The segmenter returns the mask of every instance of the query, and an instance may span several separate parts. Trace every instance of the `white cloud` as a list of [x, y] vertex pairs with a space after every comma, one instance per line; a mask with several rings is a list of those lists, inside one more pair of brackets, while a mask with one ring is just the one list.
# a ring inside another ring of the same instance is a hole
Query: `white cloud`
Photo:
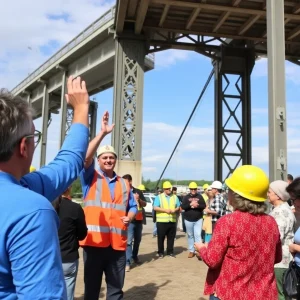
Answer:
[[80, 0], [72, 1], [56, 0], [48, 1], [44, 0], [20, 1], [12, 0], [14, 1], [7, 1], [1, 8], [0, 28], [4, 29], [0, 31], [0, 39], [2, 42], [0, 50], [0, 86], [12, 88], [27, 76], [29, 72], [33, 71], [51, 55], [68, 42], [99, 17], [115, 3], [115, 0], [101, 0], [97, 1], [91, 0]]
[[[286, 61], [285, 65], [286, 81], [289, 81], [299, 86], [300, 82], [300, 70], [299, 66], [295, 64], [288, 61]], [[265, 58], [259, 59], [261, 60], [256, 61], [254, 69], [252, 75], [255, 77], [264, 77], [268, 76], [268, 60]]]
[[155, 53], [155, 64], [156, 68], [161, 68], [170, 67], [170, 66], [175, 64], [179, 61], [186, 61], [190, 59], [191, 59], [193, 52], [181, 50], [176, 50], [173, 49], [169, 50], [163, 51]]

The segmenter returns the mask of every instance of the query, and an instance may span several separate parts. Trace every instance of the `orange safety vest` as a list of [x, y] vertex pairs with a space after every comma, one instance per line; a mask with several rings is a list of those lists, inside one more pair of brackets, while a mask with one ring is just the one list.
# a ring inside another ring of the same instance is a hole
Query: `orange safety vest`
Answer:
[[139, 201], [135, 200], [137, 205], [137, 212], [135, 216], [135, 220], [139, 221], [143, 220], [143, 208], [140, 206]]
[[107, 247], [111, 245], [113, 249], [118, 250], [125, 251], [127, 246], [127, 227], [122, 222], [121, 217], [125, 217], [129, 199], [130, 187], [124, 179], [118, 176], [116, 181], [114, 193], [114, 201], [111, 197], [109, 186], [104, 176], [95, 171], [93, 179], [88, 193], [84, 200], [84, 210], [86, 222], [88, 230], [87, 236], [84, 240], [79, 242], [80, 246]]
[[138, 206], [138, 210], [135, 216], [135, 220], [141, 221], [142, 219], [143, 221], [143, 214], [142, 207], [139, 207], [139, 204]]

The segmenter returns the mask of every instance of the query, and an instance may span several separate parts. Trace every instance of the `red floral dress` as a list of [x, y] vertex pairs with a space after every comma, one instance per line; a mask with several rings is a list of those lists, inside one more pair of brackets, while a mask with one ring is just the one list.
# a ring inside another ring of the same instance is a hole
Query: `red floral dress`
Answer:
[[207, 248], [203, 247], [200, 251], [200, 255], [209, 268], [207, 275], [204, 293], [206, 295], [216, 294], [222, 300], [273, 300], [277, 299], [277, 293], [276, 282], [274, 272], [274, 264], [280, 262], [282, 258], [282, 250], [278, 228], [274, 218], [265, 214], [261, 215], [253, 215], [239, 211], [235, 211], [234, 213], [224, 216], [218, 220], [213, 234], [212, 239]]

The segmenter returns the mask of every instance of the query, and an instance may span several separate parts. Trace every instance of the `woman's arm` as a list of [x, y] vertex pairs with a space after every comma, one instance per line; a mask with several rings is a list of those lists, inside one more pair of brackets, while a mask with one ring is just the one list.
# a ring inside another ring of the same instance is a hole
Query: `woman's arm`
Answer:
[[102, 117], [101, 126], [101, 130], [96, 136], [93, 140], [90, 141], [87, 151], [84, 164], [84, 168], [87, 169], [90, 167], [93, 162], [94, 156], [101, 142], [107, 134], [111, 133], [114, 127], [113, 123], [110, 127], [108, 124], [109, 118], [109, 114], [107, 110], [103, 115]]
[[230, 237], [230, 231], [231, 231], [227, 222], [227, 218], [220, 218], [217, 223], [212, 236], [212, 240], [210, 242], [207, 246], [200, 246], [199, 253], [202, 259], [208, 267], [213, 269], [219, 267], [222, 263], [228, 248], [228, 244]]

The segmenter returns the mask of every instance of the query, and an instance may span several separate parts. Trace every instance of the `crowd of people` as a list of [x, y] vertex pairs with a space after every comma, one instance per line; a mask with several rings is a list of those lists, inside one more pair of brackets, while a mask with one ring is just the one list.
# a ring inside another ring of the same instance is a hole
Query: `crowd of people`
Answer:
[[[140, 264], [139, 252], [145, 215], [144, 209], [146, 202], [143, 193], [146, 189], [142, 184], [138, 188], [132, 187], [132, 178], [129, 173], [121, 177], [114, 172], [118, 154], [111, 145], [100, 145], [104, 137], [113, 131], [114, 125], [109, 125], [109, 115], [106, 111], [101, 118], [101, 131], [89, 142], [88, 118], [89, 98], [85, 83], [80, 77], [74, 78], [70, 76], [67, 82], [66, 102], [74, 109], [73, 123], [60, 151], [51, 163], [37, 171], [31, 165], [35, 148], [41, 138], [42, 133], [36, 130], [33, 123], [33, 110], [27, 102], [5, 90], [0, 90], [0, 190], [2, 194], [0, 205], [1, 212], [0, 225], [0, 299], [73, 299], [78, 268], [79, 246], [83, 248], [84, 272], [84, 300], [95, 300], [99, 298], [103, 274], [107, 284], [107, 300], [123, 300], [123, 288], [126, 271], [130, 271], [132, 264]], [[162, 190], [156, 197], [153, 204], [155, 227], [153, 234], [157, 239], [157, 255], [160, 260], [166, 255], [171, 258], [176, 258], [174, 249], [177, 227], [181, 227], [187, 234], [188, 259], [196, 257], [209, 267], [204, 292], [210, 299], [230, 300], [234, 299], [261, 300], [288, 299], [283, 292], [283, 275], [293, 260], [300, 271], [300, 178], [293, 179], [290, 174], [287, 182], [279, 180], [270, 183], [265, 173], [258, 167], [246, 165], [237, 168], [224, 184], [218, 181], [203, 186], [204, 193], [199, 193], [197, 183], [192, 181], [189, 185], [189, 193], [181, 197], [169, 181], [163, 183]], [[71, 201], [70, 187], [78, 176], [81, 180], [84, 203], [83, 207]], [[271, 208], [269, 212], [266, 198]]]

